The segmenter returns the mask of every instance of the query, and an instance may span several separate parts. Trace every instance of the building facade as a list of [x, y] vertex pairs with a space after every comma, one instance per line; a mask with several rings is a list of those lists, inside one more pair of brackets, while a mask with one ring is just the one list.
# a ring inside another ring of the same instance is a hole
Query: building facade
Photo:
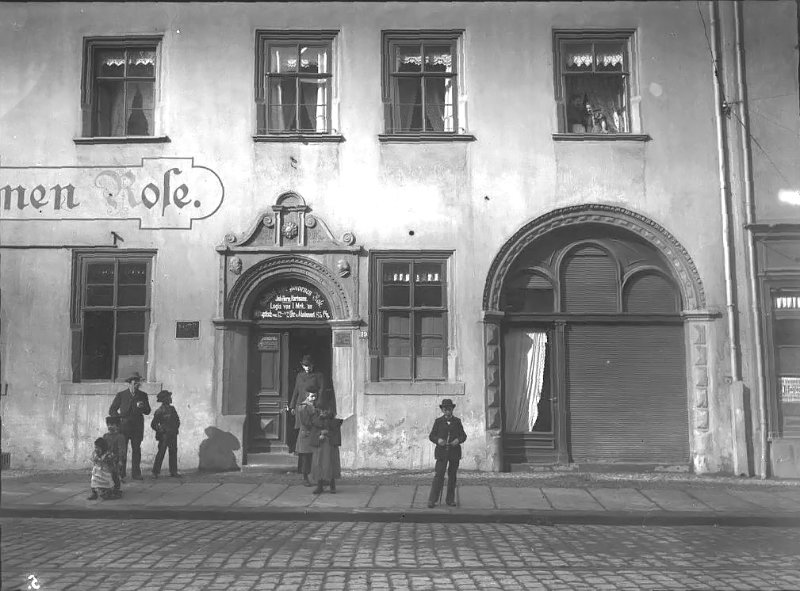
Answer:
[[[434, 462], [427, 435], [442, 398], [453, 398], [468, 435], [462, 467], [489, 472], [533, 464], [614, 464], [767, 476], [794, 476], [800, 468], [797, 389], [800, 343], [800, 172], [797, 1], [757, 3], [609, 2], [361, 3], [3, 4], [0, 77], [0, 323], [2, 450], [11, 467], [83, 467], [112, 399], [130, 373], [140, 372], [149, 395], [168, 388], [181, 416], [180, 463], [183, 468], [228, 469], [287, 456], [292, 427], [285, 412], [302, 355], [310, 354], [329, 382], [343, 426], [342, 465], [353, 468], [427, 468]], [[145, 463], [156, 450], [145, 438]]]

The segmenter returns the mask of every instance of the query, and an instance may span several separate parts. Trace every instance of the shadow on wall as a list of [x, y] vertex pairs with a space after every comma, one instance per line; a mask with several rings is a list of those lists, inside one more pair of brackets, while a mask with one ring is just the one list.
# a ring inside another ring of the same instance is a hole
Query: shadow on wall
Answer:
[[206, 439], [201, 442], [199, 449], [199, 471], [216, 472], [236, 471], [240, 470], [235, 457], [234, 451], [240, 449], [240, 442], [233, 434], [211, 426], [205, 429]]

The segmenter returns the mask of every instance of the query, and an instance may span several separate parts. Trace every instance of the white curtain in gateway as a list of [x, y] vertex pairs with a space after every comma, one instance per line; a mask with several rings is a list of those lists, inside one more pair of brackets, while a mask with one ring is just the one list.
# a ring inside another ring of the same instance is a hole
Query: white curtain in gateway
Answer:
[[538, 405], [541, 399], [547, 350], [547, 333], [543, 331], [533, 331], [518, 329], [513, 329], [508, 331], [505, 337], [505, 379], [504, 396], [505, 428], [506, 432], [516, 433], [533, 431], [539, 415]]

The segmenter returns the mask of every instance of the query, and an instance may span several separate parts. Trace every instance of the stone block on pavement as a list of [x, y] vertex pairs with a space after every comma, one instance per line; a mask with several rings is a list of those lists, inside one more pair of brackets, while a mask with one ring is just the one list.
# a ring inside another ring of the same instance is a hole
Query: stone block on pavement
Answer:
[[413, 485], [380, 485], [370, 500], [368, 506], [370, 508], [411, 508], [417, 486]]
[[493, 486], [492, 489], [494, 499], [498, 509], [522, 509], [545, 510], [553, 509], [539, 488], [527, 487], [503, 487]]
[[542, 491], [554, 509], [564, 511], [603, 511], [604, 509], [591, 495], [586, 489], [562, 488], [543, 488]]

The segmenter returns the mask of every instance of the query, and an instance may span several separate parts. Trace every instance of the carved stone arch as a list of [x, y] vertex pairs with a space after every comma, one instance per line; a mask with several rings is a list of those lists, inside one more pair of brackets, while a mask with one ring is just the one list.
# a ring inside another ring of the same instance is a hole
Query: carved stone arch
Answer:
[[246, 314], [252, 305], [252, 301], [264, 287], [274, 280], [291, 278], [308, 282], [320, 290], [327, 298], [334, 319], [351, 319], [352, 309], [346, 291], [331, 270], [319, 263], [307, 257], [291, 254], [293, 255], [280, 255], [263, 260], [249, 268], [236, 282], [230, 291], [225, 312], [226, 318], [247, 320]]
[[702, 281], [695, 265], [685, 248], [664, 228], [649, 218], [621, 207], [598, 204], [585, 204], [555, 210], [533, 220], [521, 228], [503, 245], [493, 261], [487, 276], [483, 297], [483, 311], [500, 311], [500, 296], [509, 271], [520, 253], [550, 232], [561, 228], [591, 224], [604, 224], [627, 230], [639, 236], [655, 247], [668, 260], [675, 280], [680, 289], [685, 311], [705, 309], [706, 303]]

